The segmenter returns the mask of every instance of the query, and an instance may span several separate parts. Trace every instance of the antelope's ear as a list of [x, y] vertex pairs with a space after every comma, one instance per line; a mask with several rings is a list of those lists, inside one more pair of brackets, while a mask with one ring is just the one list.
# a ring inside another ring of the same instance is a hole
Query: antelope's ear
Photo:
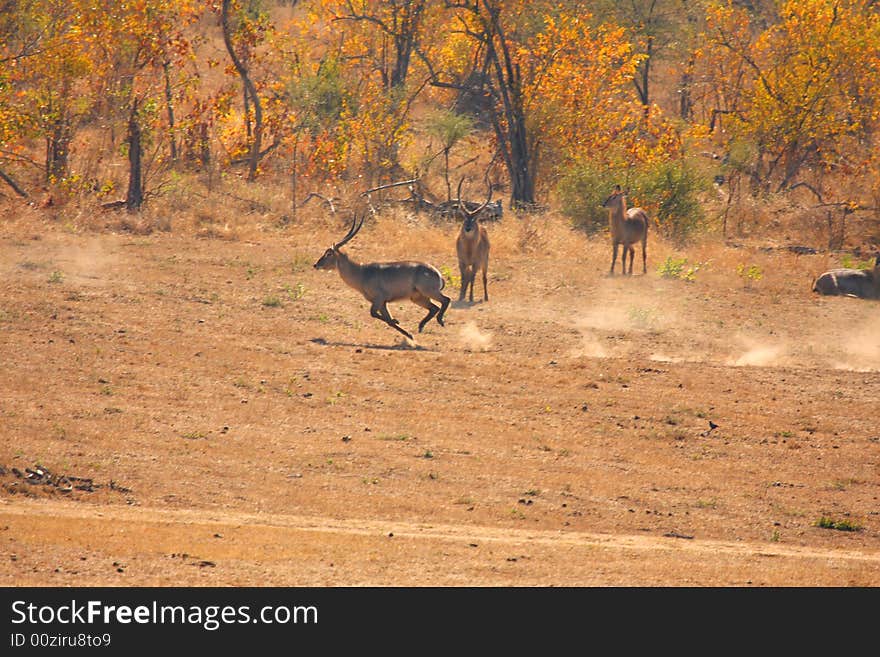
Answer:
[[617, 194], [621, 192], [621, 186], [618, 184], [616, 184], [614, 188], [614, 193]]

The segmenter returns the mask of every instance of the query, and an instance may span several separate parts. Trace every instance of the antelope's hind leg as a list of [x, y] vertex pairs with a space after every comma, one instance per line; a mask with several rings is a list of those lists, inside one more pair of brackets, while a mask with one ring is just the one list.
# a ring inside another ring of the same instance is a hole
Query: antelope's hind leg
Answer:
[[444, 316], [447, 309], [451, 301], [451, 298], [447, 296], [442, 294], [442, 292], [438, 292], [438, 297], [440, 297], [435, 299], [441, 302], [441, 306], [439, 312], [436, 317], [437, 321], [441, 326], [445, 326], [444, 320]]
[[379, 319], [406, 336], [411, 340], [413, 339], [413, 335], [399, 326], [399, 321], [391, 317], [386, 305], [385, 302], [376, 302], [371, 305], [370, 313], [372, 317]]
[[422, 294], [415, 294], [409, 299], [416, 304], [424, 308], [428, 309], [428, 314], [420, 321], [418, 330], [420, 334], [424, 327], [438, 312], [440, 308], [432, 303], [431, 303], [430, 299]]

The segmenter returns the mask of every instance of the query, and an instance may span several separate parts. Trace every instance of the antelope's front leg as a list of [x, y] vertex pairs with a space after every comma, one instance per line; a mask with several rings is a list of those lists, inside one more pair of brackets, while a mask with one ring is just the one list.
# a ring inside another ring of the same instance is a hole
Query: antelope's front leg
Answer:
[[464, 301], [467, 291], [468, 277], [468, 266], [460, 263], [460, 294], [459, 301]]

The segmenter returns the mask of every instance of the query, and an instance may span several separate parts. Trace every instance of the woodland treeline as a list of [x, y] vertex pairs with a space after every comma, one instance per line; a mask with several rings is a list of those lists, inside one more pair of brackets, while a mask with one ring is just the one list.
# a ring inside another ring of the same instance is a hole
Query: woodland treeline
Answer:
[[293, 195], [345, 186], [363, 189], [405, 179], [431, 181], [433, 193], [448, 200], [466, 171], [473, 196], [490, 186], [514, 208], [530, 209], [554, 203], [587, 230], [607, 220], [597, 201], [617, 182], [651, 199], [657, 219], [672, 235], [685, 236], [703, 220], [700, 196], [715, 185], [752, 196], [800, 193], [817, 205], [876, 216], [880, 200], [880, 4], [874, 0], [555, 0], [0, 0], [0, 195], [29, 197], [48, 189], [59, 199], [121, 204], [133, 212], [191, 172], [214, 172], [288, 185]]

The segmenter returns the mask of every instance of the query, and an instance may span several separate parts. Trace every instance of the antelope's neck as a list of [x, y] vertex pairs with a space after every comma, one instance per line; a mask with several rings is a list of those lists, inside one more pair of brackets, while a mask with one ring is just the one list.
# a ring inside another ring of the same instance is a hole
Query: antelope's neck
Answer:
[[361, 278], [360, 274], [362, 267], [360, 264], [353, 260], [342, 251], [337, 251], [337, 268], [342, 278], [349, 286], [356, 287], [356, 282]]

